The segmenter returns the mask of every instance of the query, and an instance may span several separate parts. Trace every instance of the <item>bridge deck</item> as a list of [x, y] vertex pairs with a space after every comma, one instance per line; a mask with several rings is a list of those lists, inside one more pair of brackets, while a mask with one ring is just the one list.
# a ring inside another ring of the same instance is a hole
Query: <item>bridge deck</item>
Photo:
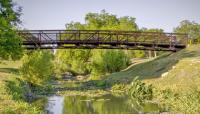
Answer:
[[39, 48], [42, 49], [61, 49], [70, 48], [91, 49], [95, 48], [100, 49], [125, 49], [146, 50], [168, 51], [176, 51], [185, 48], [187, 43], [187, 34], [169, 33], [145, 32], [125, 31], [121, 31], [99, 30], [28, 30], [26, 31], [20, 31], [19, 34], [23, 39], [23, 44], [25, 48], [30, 49], [35, 49]]

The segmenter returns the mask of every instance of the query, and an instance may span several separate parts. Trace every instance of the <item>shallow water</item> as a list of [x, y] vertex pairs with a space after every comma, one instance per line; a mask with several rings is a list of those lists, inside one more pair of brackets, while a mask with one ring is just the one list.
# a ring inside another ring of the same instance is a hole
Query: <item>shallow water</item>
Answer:
[[129, 97], [125, 96], [120, 96], [108, 95], [104, 95], [106, 96], [97, 97], [77, 96], [64, 96], [66, 97], [60, 96], [52, 96], [48, 98], [48, 102], [46, 108], [46, 114], [142, 114], [146, 113], [151, 114], [155, 114], [159, 113], [159, 110], [158, 105], [151, 103], [139, 103], [136, 101], [131, 100]]
[[60, 96], [52, 96], [48, 98], [48, 102], [46, 108], [47, 109], [45, 109], [47, 114], [62, 114], [63, 107], [64, 97]]

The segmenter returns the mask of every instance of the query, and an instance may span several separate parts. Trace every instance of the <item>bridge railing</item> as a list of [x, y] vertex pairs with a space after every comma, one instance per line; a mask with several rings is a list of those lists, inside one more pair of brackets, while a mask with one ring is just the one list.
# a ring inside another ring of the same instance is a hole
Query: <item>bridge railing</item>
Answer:
[[127, 31], [123, 31], [103, 30], [25, 30], [23, 31], [19, 31], [19, 35], [23, 38], [24, 44], [30, 44], [39, 46], [43, 44], [59, 44], [57, 45], [72, 44], [78, 45], [87, 44], [98, 45], [102, 44], [117, 45], [127, 45], [134, 46], [144, 44], [150, 44], [154, 46], [163, 45], [170, 45], [171, 48], [175, 45], [186, 45], [188, 39], [187, 34], [171, 33], [167, 33], [149, 32], [145, 32]]

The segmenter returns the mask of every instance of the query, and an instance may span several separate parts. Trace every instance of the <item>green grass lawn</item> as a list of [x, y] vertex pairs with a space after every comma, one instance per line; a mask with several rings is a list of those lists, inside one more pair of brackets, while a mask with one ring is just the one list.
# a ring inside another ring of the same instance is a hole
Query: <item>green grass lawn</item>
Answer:
[[1, 102], [0, 103], [0, 113], [2, 113], [3, 109], [4, 111], [6, 107], [4, 106], [13, 106], [13, 108], [16, 104], [15, 101], [13, 101], [10, 95], [8, 95], [5, 89], [4, 83], [5, 85], [5, 80], [7, 80], [13, 76], [13, 75], [18, 73], [18, 69], [21, 64], [21, 62], [19, 61], [14, 61], [16, 62], [10, 61], [1, 61], [0, 66], [0, 98]]
[[17, 74], [18, 73], [18, 69], [22, 63], [20, 62], [22, 61], [1, 61], [0, 64], [0, 81], [2, 78], [3, 77], [6, 75], [7, 76], [10, 74], [14, 74], [12, 73]]
[[0, 64], [0, 114], [39, 114], [39, 111], [41, 111], [41, 114], [43, 109], [39, 109], [39, 108], [38, 104], [34, 105], [33, 103], [33, 105], [23, 101], [24, 100], [17, 100], [17, 101], [13, 99], [13, 94], [12, 96], [6, 88], [5, 84], [6, 80], [10, 81], [13, 78], [18, 75], [19, 71], [18, 70], [22, 63], [21, 61], [1, 61]]
[[14, 74], [18, 74], [18, 69], [21, 64], [21, 61], [1, 61], [0, 64], [0, 86], [2, 86], [3, 82], [3, 80], [5, 80], [12, 76]]

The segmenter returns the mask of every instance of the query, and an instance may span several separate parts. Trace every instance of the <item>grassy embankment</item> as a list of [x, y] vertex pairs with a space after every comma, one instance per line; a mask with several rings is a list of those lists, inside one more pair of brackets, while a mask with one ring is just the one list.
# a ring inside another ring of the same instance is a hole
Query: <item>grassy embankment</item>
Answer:
[[0, 101], [1, 99], [0, 106], [0, 113], [4, 113], [2, 112], [7, 109], [5, 109], [6, 107], [4, 106], [9, 106], [9, 105], [13, 106], [17, 104], [12, 100], [12, 99], [10, 95], [8, 95], [5, 89], [5, 80], [6, 80], [12, 76], [14, 72], [15, 74], [17, 71], [18, 63], [12, 62], [1, 61], [0, 66]]
[[[21, 61], [1, 61], [0, 66], [0, 114], [6, 113], [11, 114], [17, 114], [21, 113], [26, 114], [35, 114], [41, 111], [41, 109], [37, 109], [39, 108], [26, 102], [17, 98], [14, 98], [18, 96], [17, 93], [12, 93], [12, 92], [8, 90], [6, 85], [7, 81], [10, 81], [14, 79], [14, 77], [18, 77], [19, 75], [18, 69], [21, 64]], [[17, 87], [15, 88], [12, 89], [16, 89], [12, 91], [14, 91], [17, 90]], [[18, 90], [19, 91], [20, 91], [20, 89]]]
[[153, 86], [154, 90], [153, 95], [154, 93], [154, 100], [168, 109], [172, 111], [176, 111], [186, 113], [200, 113], [200, 45], [191, 45], [185, 49], [180, 51], [176, 53], [171, 53], [165, 54], [161, 56], [150, 61], [135, 65], [124, 71], [123, 71], [116, 73], [111, 74], [107, 79], [110, 83], [114, 82], [129, 83], [131, 80], [137, 76], [145, 82], [145, 83], [154, 85]]
[[194, 46], [190, 46], [185, 49], [175, 53], [166, 53], [163, 55], [157, 58], [138, 64], [134, 65], [131, 67], [123, 71], [111, 74], [106, 80], [110, 82], [119, 82], [123, 83], [130, 82], [137, 76], [141, 79], [148, 83], [150, 83], [154, 85], [155, 86], [165, 88], [172, 87], [175, 89], [177, 89], [173, 87], [177, 87], [178, 90], [183, 89], [189, 88], [191, 87], [200, 85], [200, 84], [197, 79], [200, 78], [200, 46], [198, 45], [192, 45]]

